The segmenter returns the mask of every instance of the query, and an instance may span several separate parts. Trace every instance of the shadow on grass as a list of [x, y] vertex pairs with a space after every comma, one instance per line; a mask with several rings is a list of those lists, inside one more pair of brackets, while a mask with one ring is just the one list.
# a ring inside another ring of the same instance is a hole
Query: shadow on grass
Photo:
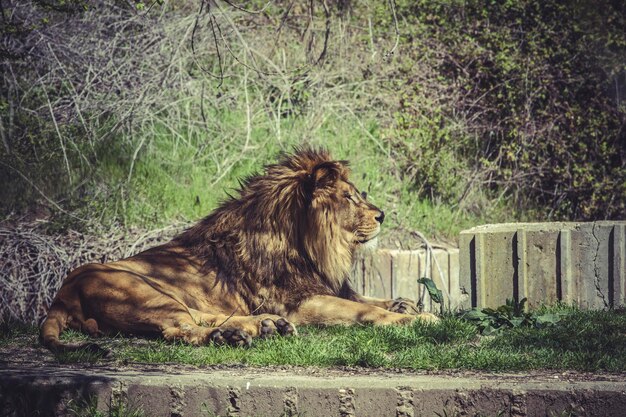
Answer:
[[[424, 370], [475, 370], [503, 372], [549, 369], [606, 372], [626, 372], [626, 311], [586, 311], [552, 308], [552, 312], [563, 317], [558, 323], [541, 328], [523, 327], [505, 330], [495, 336], [481, 336], [473, 323], [448, 314], [436, 325], [389, 326], [377, 327], [372, 326], [330, 327], [301, 326], [299, 336], [290, 338], [276, 337], [255, 340], [249, 349], [212, 345], [197, 347], [178, 342], [122, 336], [99, 339], [98, 343], [111, 350], [113, 362], [155, 364], [177, 363], [198, 366], [225, 365], [334, 367], [339, 366]], [[0, 340], [0, 347], [11, 345], [12, 349], [36, 345], [36, 329], [18, 327], [5, 331]], [[55, 357], [57, 361], [63, 363], [98, 363], [100, 358], [87, 352], [75, 352]], [[63, 340], [70, 342], [84, 342], [92, 340], [80, 333], [69, 331], [64, 333]]]
[[539, 364], [546, 368], [566, 368], [587, 371], [603, 370], [612, 371], [626, 371], [626, 312], [622, 310], [611, 310], [609, 311], [574, 311], [567, 315], [556, 325], [540, 329], [526, 328], [520, 328], [504, 333], [490, 342], [489, 346], [495, 349], [513, 349], [521, 353], [534, 354], [539, 360]]

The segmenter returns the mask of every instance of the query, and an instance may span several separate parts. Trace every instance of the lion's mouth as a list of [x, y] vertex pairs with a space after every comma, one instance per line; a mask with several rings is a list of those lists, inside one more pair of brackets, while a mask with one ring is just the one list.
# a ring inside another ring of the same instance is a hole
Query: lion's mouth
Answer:
[[364, 253], [375, 250], [378, 246], [378, 232], [375, 235], [355, 240], [355, 250]]
[[365, 244], [374, 240], [378, 237], [378, 233], [375, 234], [375, 235], [359, 239], [358, 238], [355, 242], [358, 244]]
[[377, 225], [378, 227], [359, 230], [355, 233], [355, 243], [358, 245], [363, 245], [375, 243], [380, 233], [381, 229], [379, 225]]

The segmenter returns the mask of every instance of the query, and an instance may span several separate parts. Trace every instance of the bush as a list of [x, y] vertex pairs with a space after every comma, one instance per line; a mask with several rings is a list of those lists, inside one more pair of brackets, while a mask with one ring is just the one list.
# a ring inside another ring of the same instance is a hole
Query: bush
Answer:
[[616, 218], [626, 212], [626, 123], [625, 89], [626, 7], [619, 1], [603, 0], [592, 6], [575, 0], [557, 1], [456, 0], [369, 2], [271, 2], [249, 2], [243, 6], [264, 13], [246, 13], [236, 8], [212, 6], [210, 14], [178, 1], [141, 9], [148, 3], [105, 0], [98, 2], [34, 0], [5, 4], [1, 69], [7, 75], [0, 82], [0, 178], [0, 217], [41, 207], [66, 215], [63, 225], [74, 225], [77, 216], [150, 227], [177, 217], [197, 218], [213, 208], [228, 188], [281, 151], [303, 142], [330, 147], [334, 154], [353, 161], [356, 176], [386, 210], [395, 230], [417, 228], [451, 237], [464, 227], [480, 222], [525, 218], [580, 219]]
[[[438, 0], [436, 1], [398, 1], [398, 16], [405, 24], [397, 74], [402, 92], [398, 114], [390, 135], [406, 171], [422, 195], [437, 197], [454, 204], [466, 198], [471, 188], [483, 188], [492, 192], [504, 192], [520, 210], [536, 210], [538, 215], [559, 219], [587, 219], [616, 218], [626, 213], [626, 106], [624, 101], [626, 69], [623, 57], [626, 52], [626, 7], [623, 2], [605, 0], [593, 3], [576, 1]], [[383, 25], [391, 16], [380, 8], [377, 16]]]

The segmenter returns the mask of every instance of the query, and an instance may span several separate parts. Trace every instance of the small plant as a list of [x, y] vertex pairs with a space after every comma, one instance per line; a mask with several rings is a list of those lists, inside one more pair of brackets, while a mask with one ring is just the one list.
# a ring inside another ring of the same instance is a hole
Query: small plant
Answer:
[[[560, 314], [548, 313], [526, 312], [525, 309], [527, 298], [524, 298], [519, 301], [512, 299], [506, 299], [505, 304], [500, 306], [495, 309], [491, 308], [478, 309], [474, 308], [468, 311], [462, 311], [459, 315], [461, 319], [472, 322], [477, 325], [479, 330], [482, 335], [494, 335], [499, 333], [505, 329], [521, 327], [525, 327], [542, 328], [559, 322], [561, 318]], [[441, 312], [443, 315], [444, 307], [444, 298], [442, 292], [436, 285], [432, 279], [425, 277], [418, 279], [418, 283], [425, 286], [433, 302], [440, 304]]]
[[93, 397], [88, 399], [84, 399], [79, 401], [71, 401], [68, 405], [68, 415], [72, 417], [144, 417], [145, 415], [144, 411], [139, 407], [131, 404], [127, 401], [121, 398], [114, 398], [110, 399], [105, 410], [98, 410], [97, 398]]
[[555, 324], [561, 320], [561, 315], [550, 313], [539, 314], [535, 312], [525, 312], [526, 297], [519, 301], [512, 299], [507, 299], [505, 304], [495, 309], [491, 308], [480, 309], [474, 308], [468, 311], [461, 313], [460, 317], [465, 320], [475, 323], [483, 335], [495, 335], [506, 329], [521, 327], [528, 327], [541, 328]]
[[440, 304], [440, 311], [443, 315], [444, 307], [444, 299], [442, 291], [438, 289], [436, 285], [432, 279], [425, 277], [421, 277], [423, 278], [418, 279], [418, 283], [425, 286], [430, 296], [432, 301]]
[[103, 353], [96, 351], [91, 351], [87, 348], [76, 351], [65, 352], [59, 353], [56, 356], [57, 361], [61, 364], [82, 363], [89, 363], [93, 364], [98, 362], [104, 357]]

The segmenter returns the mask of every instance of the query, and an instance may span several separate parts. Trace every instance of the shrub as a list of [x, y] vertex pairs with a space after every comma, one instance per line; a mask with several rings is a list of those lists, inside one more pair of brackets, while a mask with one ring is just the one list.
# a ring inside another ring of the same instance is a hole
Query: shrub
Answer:
[[[626, 69], [623, 57], [626, 52], [626, 7], [623, 2], [604, 0], [599, 2], [523, 0], [438, 0], [433, 1], [399, 1], [397, 7], [399, 19], [404, 22], [397, 77], [402, 92], [395, 124], [388, 133], [407, 174], [422, 195], [440, 198], [452, 204], [462, 201], [471, 189], [483, 187], [493, 192], [504, 192], [522, 210], [537, 210], [537, 214], [560, 219], [618, 218], [626, 211], [626, 168], [626, 106], [624, 101]], [[379, 23], [389, 22], [390, 14], [378, 8]]]

